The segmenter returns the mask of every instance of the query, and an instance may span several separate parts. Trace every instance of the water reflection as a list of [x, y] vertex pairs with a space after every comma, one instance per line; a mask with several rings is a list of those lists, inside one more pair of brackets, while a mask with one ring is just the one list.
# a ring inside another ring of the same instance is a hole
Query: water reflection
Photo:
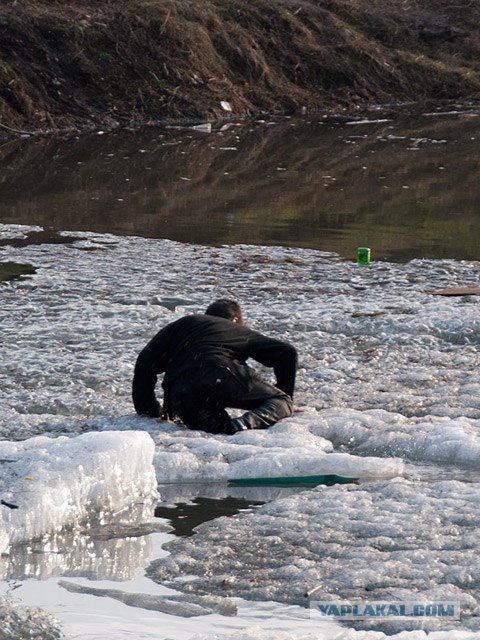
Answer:
[[206, 244], [275, 244], [310, 247], [336, 252], [351, 259], [357, 245], [371, 246], [374, 259], [404, 260], [415, 257], [478, 259], [478, 238], [480, 226], [477, 142], [480, 137], [480, 119], [474, 114], [431, 117], [427, 115], [353, 125], [341, 120], [305, 120], [283, 119], [270, 123], [241, 123], [206, 134], [189, 130], [165, 129], [116, 132], [105, 136], [90, 135], [75, 139], [25, 140], [0, 148], [0, 222], [34, 224], [58, 230], [86, 230], [164, 238]]
[[32, 543], [15, 547], [10, 554], [0, 557], [0, 580], [25, 580], [31, 578], [45, 580], [56, 576], [85, 577], [97, 580], [131, 580], [148, 562], [151, 555], [151, 542], [148, 536], [132, 536], [99, 540], [77, 531], [60, 533]]
[[[0, 581], [16, 580], [21, 581], [31, 579], [45, 580], [55, 577], [82, 577], [94, 580], [130, 581], [140, 574], [152, 559], [153, 546], [152, 533], [171, 532], [180, 536], [191, 535], [194, 527], [201, 523], [224, 515], [228, 516], [264, 503], [278, 497], [290, 495], [299, 489], [282, 489], [267, 487], [230, 487], [221, 484], [193, 485], [166, 485], [161, 487], [162, 501], [156, 508], [154, 520], [145, 521], [144, 505], [137, 505], [107, 524], [100, 524], [94, 521], [88, 521], [82, 530], [65, 530], [10, 549], [9, 553], [0, 555]], [[165, 519], [169, 519], [173, 527], [166, 523]]]
[[241, 498], [229, 497], [218, 499], [199, 497], [195, 498], [192, 503], [178, 503], [173, 507], [167, 507], [159, 505], [155, 510], [156, 517], [167, 518], [172, 525], [175, 535], [182, 537], [188, 537], [194, 534], [194, 528], [200, 524], [217, 518], [223, 516], [231, 516], [236, 514], [241, 511], [263, 504], [261, 501], [251, 501]]

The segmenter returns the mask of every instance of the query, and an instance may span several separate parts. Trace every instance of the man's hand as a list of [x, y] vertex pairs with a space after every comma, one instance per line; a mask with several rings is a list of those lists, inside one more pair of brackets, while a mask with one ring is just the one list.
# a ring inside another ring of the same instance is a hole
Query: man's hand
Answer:
[[308, 413], [313, 412], [313, 409], [309, 407], [302, 407], [294, 406], [293, 411], [293, 413]]

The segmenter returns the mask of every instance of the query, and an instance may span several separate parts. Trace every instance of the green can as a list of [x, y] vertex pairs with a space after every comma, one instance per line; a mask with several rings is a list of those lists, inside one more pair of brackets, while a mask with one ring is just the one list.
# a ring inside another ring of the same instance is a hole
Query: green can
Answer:
[[370, 248], [364, 247], [358, 247], [356, 250], [356, 261], [358, 265], [365, 265], [370, 263], [371, 252]]

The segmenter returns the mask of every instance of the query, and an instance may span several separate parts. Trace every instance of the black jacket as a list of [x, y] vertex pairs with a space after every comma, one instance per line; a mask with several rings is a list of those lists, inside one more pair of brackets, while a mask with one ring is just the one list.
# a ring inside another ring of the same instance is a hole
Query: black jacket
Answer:
[[136, 361], [132, 392], [135, 409], [139, 415], [159, 416], [159, 405], [155, 396], [155, 388], [158, 374], [165, 373], [163, 383], [164, 387], [170, 384], [187, 371], [211, 365], [215, 366], [228, 367], [234, 375], [236, 367], [242, 367], [249, 356], [267, 367], [272, 367], [276, 377], [276, 387], [293, 397], [297, 359], [296, 349], [288, 343], [267, 337], [244, 326], [219, 317], [207, 315], [190, 315], [169, 324], [157, 333], [140, 353]]

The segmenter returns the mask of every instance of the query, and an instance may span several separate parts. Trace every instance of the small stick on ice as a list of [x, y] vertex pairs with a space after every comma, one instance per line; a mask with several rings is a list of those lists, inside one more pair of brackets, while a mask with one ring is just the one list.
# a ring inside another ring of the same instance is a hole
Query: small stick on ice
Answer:
[[7, 502], [2, 499], [0, 500], [0, 504], [5, 506], [11, 509], [18, 509], [18, 505], [16, 505], [12, 503]]
[[322, 587], [322, 585], [317, 585], [317, 586], [305, 592], [304, 597], [308, 598], [309, 597], [312, 595]]

